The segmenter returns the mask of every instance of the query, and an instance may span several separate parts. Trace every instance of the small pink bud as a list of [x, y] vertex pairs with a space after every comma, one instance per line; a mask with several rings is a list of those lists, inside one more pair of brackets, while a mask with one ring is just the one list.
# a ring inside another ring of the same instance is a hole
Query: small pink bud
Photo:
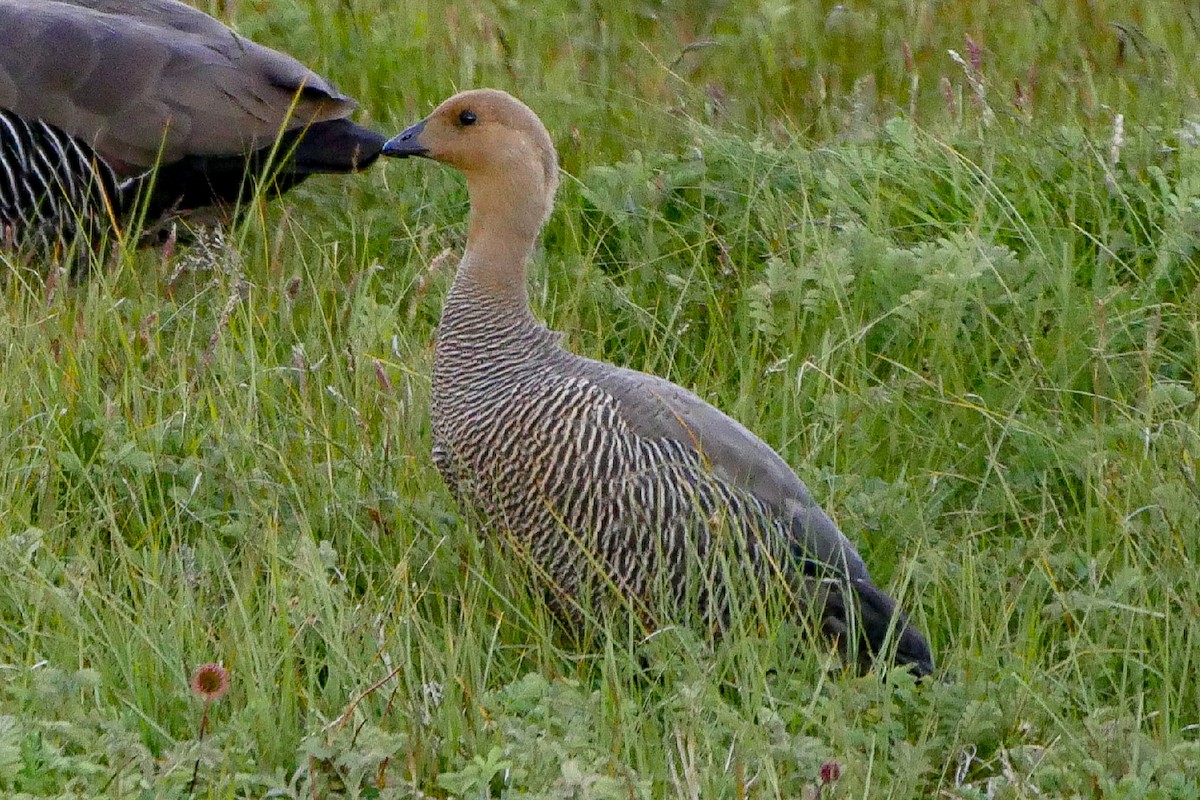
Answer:
[[229, 671], [218, 663], [206, 663], [197, 668], [191, 679], [190, 684], [192, 691], [206, 703], [212, 703], [222, 698], [227, 692], [230, 686], [231, 678]]
[[377, 381], [381, 390], [390, 395], [393, 394], [393, 386], [382, 363], [378, 359], [374, 359], [374, 370]]
[[939, 87], [949, 114], [953, 119], [957, 114], [957, 110], [955, 96], [953, 87], [950, 81], [946, 76], [942, 76], [939, 82]]
[[978, 77], [982, 75], [982, 54], [980, 46], [974, 41], [970, 35], [965, 35], [966, 43], [966, 48], [968, 55], [968, 59], [975, 76]]

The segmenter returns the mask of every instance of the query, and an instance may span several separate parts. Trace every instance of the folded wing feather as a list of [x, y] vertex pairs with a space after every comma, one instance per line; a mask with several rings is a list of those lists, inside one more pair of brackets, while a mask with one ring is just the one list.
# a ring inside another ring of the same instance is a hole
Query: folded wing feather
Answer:
[[584, 375], [610, 393], [620, 403], [626, 423], [639, 435], [649, 438], [664, 438], [691, 446], [701, 454], [717, 476], [754, 495], [785, 518], [791, 518], [796, 548], [803, 558], [830, 566], [854, 580], [871, 578], [864, 563], [854, 546], [813, 499], [807, 488], [786, 462], [770, 447], [746, 428], [693, 393], [663, 378], [601, 362], [583, 359], [581, 368]]
[[26, 118], [54, 120], [56, 127], [93, 145], [113, 166], [129, 174], [143, 171], [160, 159], [167, 164], [186, 155], [219, 155], [270, 145], [281, 131], [348, 116], [356, 104], [293, 58], [240, 37], [218, 21], [185, 4], [171, 0], [0, 0], [0, 105]]

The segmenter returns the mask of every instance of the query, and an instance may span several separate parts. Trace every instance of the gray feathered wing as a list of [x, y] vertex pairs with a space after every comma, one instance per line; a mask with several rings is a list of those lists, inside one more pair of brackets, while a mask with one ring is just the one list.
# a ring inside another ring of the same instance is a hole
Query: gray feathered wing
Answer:
[[823, 599], [821, 623], [826, 633], [836, 639], [846, 655], [856, 652], [860, 668], [867, 669], [891, 636], [897, 663], [911, 666], [918, 676], [933, 672], [933, 660], [927, 641], [896, 606], [894, 600], [874, 584], [858, 551], [812, 498], [804, 484], [778, 454], [746, 428], [689, 391], [659, 377], [583, 358], [577, 362], [578, 372], [608, 392], [619, 403], [625, 423], [638, 435], [652, 439], [669, 439], [694, 448], [709, 465], [715, 475], [754, 496], [791, 522], [791, 548], [801, 562], [819, 562], [845, 577], [850, 591], [826, 584], [815, 590]]
[[282, 131], [348, 116], [356, 103], [293, 58], [243, 38], [212, 18], [176, 0], [0, 0], [0, 105], [27, 119], [42, 119], [89, 144], [119, 172], [129, 175], [184, 157], [241, 153], [271, 145]]
[[797, 548], [805, 559], [827, 565], [850, 579], [869, 579], [869, 573], [857, 550], [813, 499], [806, 486], [776, 452], [744, 426], [689, 391], [662, 378], [600, 362], [581, 359], [582, 374], [612, 395], [620, 405], [625, 421], [636, 434], [651, 439], [668, 439], [690, 446], [698, 452], [716, 476], [755, 496], [785, 519], [790, 519]]

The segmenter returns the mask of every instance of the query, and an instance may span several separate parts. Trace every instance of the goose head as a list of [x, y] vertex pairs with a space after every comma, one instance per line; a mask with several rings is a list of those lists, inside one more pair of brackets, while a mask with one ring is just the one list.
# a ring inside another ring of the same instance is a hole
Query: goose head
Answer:
[[484, 215], [491, 224], [507, 226], [536, 233], [550, 213], [558, 181], [557, 158], [553, 143], [544, 125], [530, 108], [506, 92], [492, 89], [478, 89], [461, 92], [442, 102], [433, 112], [386, 143], [381, 153], [394, 157], [420, 157], [432, 159], [458, 170], [466, 176], [474, 216]]

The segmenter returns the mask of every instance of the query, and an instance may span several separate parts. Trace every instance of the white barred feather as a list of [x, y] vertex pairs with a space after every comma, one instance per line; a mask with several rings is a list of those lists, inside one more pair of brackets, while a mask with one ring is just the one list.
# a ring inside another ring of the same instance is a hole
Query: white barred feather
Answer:
[[29, 121], [0, 108], [0, 226], [11, 233], [17, 247], [38, 249], [70, 245], [76, 236], [90, 237], [109, 220], [110, 216], [123, 210], [125, 192], [112, 168], [88, 146], [40, 120]]

